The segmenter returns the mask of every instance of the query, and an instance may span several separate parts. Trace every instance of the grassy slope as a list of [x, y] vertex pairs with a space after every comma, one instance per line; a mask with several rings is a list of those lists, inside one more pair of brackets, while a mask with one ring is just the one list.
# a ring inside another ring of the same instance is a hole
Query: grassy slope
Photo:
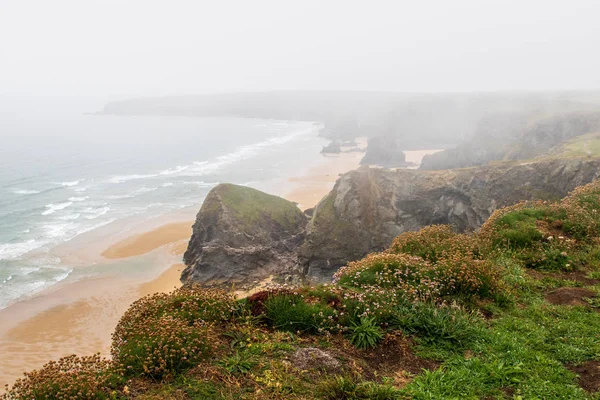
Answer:
[[[600, 399], [600, 392], [584, 391], [581, 386], [593, 386], [594, 381], [587, 375], [578, 380], [573, 368], [600, 360], [600, 303], [595, 295], [600, 294], [600, 183], [595, 183], [557, 203], [528, 203], [504, 209], [493, 215], [477, 236], [453, 234], [447, 227], [428, 227], [419, 232], [401, 234], [387, 252], [371, 255], [341, 270], [334, 285], [300, 288], [292, 291], [280, 288], [258, 294], [248, 300], [236, 301], [221, 293], [192, 288], [139, 300], [123, 318], [114, 336], [113, 356], [117, 364], [109, 368], [103, 365], [91, 375], [108, 377], [92, 390], [79, 367], [73, 376], [48, 367], [20, 384], [47, 394], [59, 387], [74, 387], [82, 393], [71, 398], [210, 399]], [[339, 362], [339, 366], [324, 367], [325, 363], [295, 360], [295, 350], [308, 347], [321, 349]], [[551, 304], [548, 300], [552, 290], [578, 287], [590, 290], [574, 304]], [[358, 349], [370, 337], [376, 345]], [[11, 398], [32, 398], [18, 391]], [[189, 354], [190, 342], [197, 350]]]

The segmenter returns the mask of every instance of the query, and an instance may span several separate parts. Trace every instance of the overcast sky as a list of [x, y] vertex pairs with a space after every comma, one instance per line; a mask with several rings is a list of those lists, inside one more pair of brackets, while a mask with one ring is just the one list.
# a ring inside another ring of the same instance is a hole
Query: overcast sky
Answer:
[[499, 90], [600, 89], [600, 0], [402, 0], [378, 1], [296, 0], [237, 0], [0, 0], [0, 95], [64, 95], [135, 96], [286, 89], [355, 89], [418, 92], [476, 91]]

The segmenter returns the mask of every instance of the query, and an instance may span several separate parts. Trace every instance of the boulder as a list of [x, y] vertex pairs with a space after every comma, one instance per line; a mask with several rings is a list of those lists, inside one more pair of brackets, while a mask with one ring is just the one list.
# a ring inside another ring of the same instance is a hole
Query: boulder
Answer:
[[297, 248], [304, 241], [307, 218], [295, 204], [279, 197], [267, 194], [251, 188], [230, 184], [220, 184], [209, 192], [196, 218], [193, 228], [193, 233], [184, 256], [186, 267], [182, 274], [182, 282], [193, 281], [208, 285], [251, 284], [273, 275], [275, 281], [283, 281], [299, 274], [296, 259]]

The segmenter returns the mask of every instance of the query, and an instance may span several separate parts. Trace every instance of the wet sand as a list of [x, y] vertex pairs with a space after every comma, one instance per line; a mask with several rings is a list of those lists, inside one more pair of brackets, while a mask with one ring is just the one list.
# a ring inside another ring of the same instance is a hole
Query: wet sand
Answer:
[[0, 330], [0, 388], [18, 378], [25, 371], [40, 367], [49, 360], [75, 353], [81, 355], [90, 355], [100, 351], [105, 357], [110, 354], [111, 334], [121, 316], [134, 301], [145, 295], [160, 292], [169, 292], [181, 285], [179, 278], [184, 265], [176, 264], [151, 281], [142, 283], [125, 279], [118, 276], [84, 280], [61, 287], [27, 301], [21, 302], [0, 311], [0, 319], [2, 323]]
[[161, 247], [169, 245], [171, 247], [174, 254], [181, 254], [185, 251], [185, 247], [181, 246], [182, 242], [186, 246], [191, 236], [193, 221], [188, 222], [171, 223], [150, 231], [130, 237], [111, 246], [101, 253], [102, 256], [109, 259], [119, 259], [142, 255]]
[[[288, 181], [293, 184], [293, 188], [289, 191], [283, 194], [283, 197], [291, 201], [298, 203], [299, 208], [303, 210], [314, 207], [322, 198], [330, 192], [340, 175], [360, 167], [360, 161], [364, 156], [364, 152], [347, 152], [349, 153], [331, 154], [324, 155], [321, 163], [310, 168], [308, 172], [302, 176], [290, 178]], [[366, 148], [366, 139], [356, 140], [362, 148]]]
[[[156, 253], [159, 260], [171, 266], [157, 276], [146, 276], [143, 283], [121, 275], [91, 279], [59, 285], [28, 300], [20, 302], [0, 311], [0, 393], [6, 383], [11, 383], [25, 371], [41, 367], [47, 361], [71, 354], [88, 355], [99, 352], [104, 356], [110, 356], [111, 333], [122, 315], [135, 300], [145, 295], [160, 292], [168, 292], [181, 285], [179, 278], [184, 266], [177, 263], [186, 249], [192, 230], [193, 220], [182, 222], [178, 220], [144, 232], [135, 232], [128, 238], [116, 233], [111, 244], [106, 237], [90, 240], [91, 245], [76, 249], [66, 248], [79, 252], [77, 259], [100, 263], [123, 259], [134, 259]], [[297, 177], [289, 178], [289, 190], [279, 194], [290, 200], [297, 202], [302, 209], [313, 207], [329, 192], [340, 175], [358, 167], [364, 153], [355, 152], [323, 156], [322, 161]], [[239, 291], [235, 294], [240, 297], [249, 295], [254, 291]], [[98, 243], [103, 243], [104, 247], [100, 248]], [[269, 278], [262, 283], [267, 285]]]

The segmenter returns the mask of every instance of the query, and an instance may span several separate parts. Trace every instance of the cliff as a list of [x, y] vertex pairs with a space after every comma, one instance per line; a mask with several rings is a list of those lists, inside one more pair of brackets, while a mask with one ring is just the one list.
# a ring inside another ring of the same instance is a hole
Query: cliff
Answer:
[[295, 204], [281, 198], [263, 193], [251, 188], [229, 184], [220, 184], [209, 192], [197, 216], [188, 248], [184, 255], [184, 261], [187, 266], [182, 275], [182, 281], [198, 281], [208, 285], [216, 285], [237, 283], [246, 284], [265, 278], [275, 272], [281, 277], [286, 274], [293, 275], [296, 267], [296, 249], [303, 242], [307, 218]]
[[306, 274], [316, 280], [328, 280], [338, 268], [373, 251], [378, 251], [390, 245], [393, 239], [403, 232], [416, 230], [431, 224], [450, 224], [460, 231], [475, 230], [498, 208], [507, 206], [522, 200], [538, 199], [553, 200], [560, 198], [576, 187], [590, 182], [600, 175], [600, 159], [583, 159], [577, 158], [516, 164], [505, 163], [501, 165], [443, 171], [387, 170], [363, 168], [347, 173], [338, 180], [333, 190], [318, 204], [308, 225], [306, 239], [300, 250], [300, 258]]
[[537, 114], [503, 114], [486, 117], [479, 122], [473, 135], [460, 146], [423, 157], [420, 169], [425, 170], [440, 170], [484, 165], [491, 161], [498, 160], [524, 160], [547, 154], [555, 147], [568, 140], [589, 133], [600, 132], [600, 112], [594, 111], [563, 112], [549, 116], [541, 117]]

